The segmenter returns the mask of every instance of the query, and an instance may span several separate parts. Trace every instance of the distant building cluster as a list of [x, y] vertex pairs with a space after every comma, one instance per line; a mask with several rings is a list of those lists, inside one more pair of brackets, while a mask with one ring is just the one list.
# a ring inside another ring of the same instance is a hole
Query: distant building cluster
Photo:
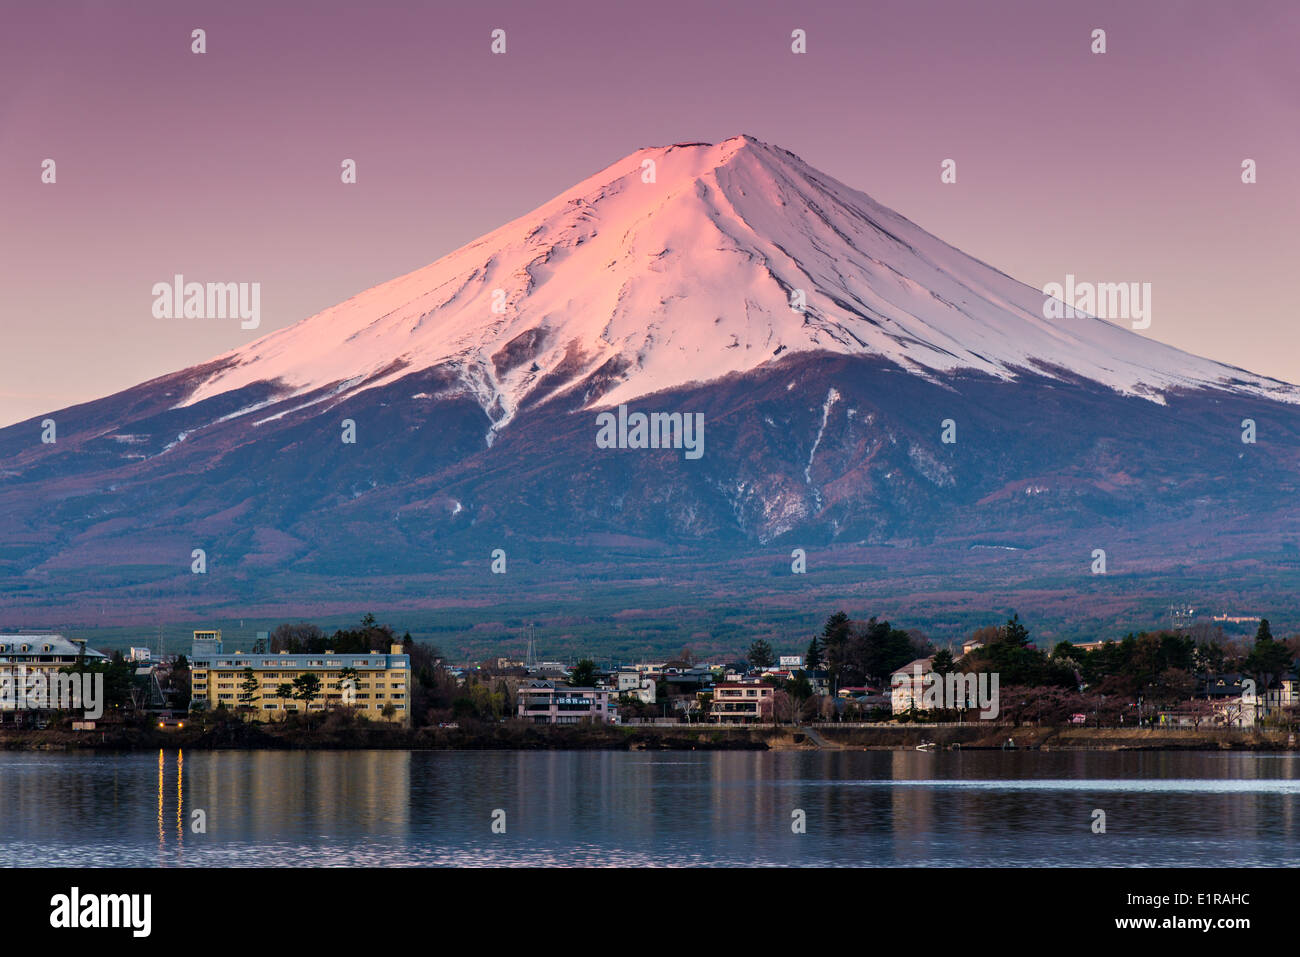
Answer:
[[[187, 712], [226, 710], [268, 718], [283, 718], [296, 712], [317, 712], [345, 705], [370, 718], [409, 727], [412, 723], [410, 659], [399, 644], [362, 654], [268, 654], [262, 641], [255, 652], [225, 651], [220, 630], [196, 630], [185, 671], [176, 655], [164, 655], [144, 645], [131, 646], [125, 655], [110, 656], [79, 641], [50, 633], [0, 634], [0, 725], [46, 727], [56, 712], [70, 710], [53, 699], [33, 707], [31, 697], [12, 693], [28, 686], [59, 687], [50, 677], [60, 675], [65, 683], [70, 672], [117, 668], [128, 685], [124, 698], [114, 706], [140, 714], [153, 713], [162, 729], [183, 727]], [[96, 721], [73, 722], [73, 730], [96, 730]]]
[[586, 720], [625, 724], [679, 721], [731, 724], [770, 723], [778, 719], [776, 712], [778, 686], [801, 676], [808, 681], [810, 694], [831, 701], [831, 710], [837, 713], [850, 703], [874, 707], [886, 706], [889, 699], [876, 688], [864, 687], [839, 689], [839, 695], [831, 697], [829, 673], [821, 669], [806, 669], [802, 655], [786, 655], [771, 667], [738, 669], [722, 663], [686, 665], [656, 662], [593, 667], [590, 687], [568, 686], [573, 668], [557, 662], [543, 662], [530, 668], [523, 662], [501, 657], [494, 660], [498, 672], [523, 671], [527, 677], [511, 686], [516, 696], [515, 716], [532, 722], [546, 724], [570, 724]]
[[[181, 727], [190, 713], [226, 711], [253, 720], [276, 720], [345, 708], [370, 719], [408, 728], [428, 721], [452, 728], [457, 720], [518, 720], [538, 725], [702, 723], [720, 725], [893, 720], [962, 720], [977, 709], [981, 718], [998, 719], [998, 678], [989, 664], [1001, 647], [997, 638], [967, 641], [957, 649], [911, 660], [878, 679], [848, 686], [820, 664], [810, 667], [803, 655], [750, 655], [764, 665], [697, 661], [688, 650], [674, 660], [599, 665], [587, 659], [576, 664], [536, 659], [531, 640], [526, 661], [503, 657], [457, 666], [438, 658], [427, 659], [418, 688], [404, 644], [390, 641], [391, 630], [377, 629], [347, 652], [275, 653], [263, 632], [250, 651], [226, 650], [220, 629], [195, 629], [187, 662], [139, 643], [112, 657], [56, 633], [0, 634], [0, 724], [44, 727], [59, 708], [55, 701], [35, 707], [5, 690], [50, 676], [112, 671], [118, 700], [113, 708], [153, 714], [162, 728]], [[1273, 727], [1300, 716], [1300, 683], [1294, 655], [1252, 676], [1246, 657], [1227, 661], [1241, 673], [1209, 670], [1206, 659], [1180, 669], [1153, 701], [1106, 683], [1115, 668], [1106, 662], [1121, 646], [1096, 640], [1058, 647], [1052, 658], [1067, 674], [1052, 687], [1068, 697], [1050, 720], [1080, 724], [1101, 723], [1225, 728]], [[73, 729], [94, 730], [87, 708]], [[389, 647], [355, 651], [378, 639]], [[1092, 668], [1087, 684], [1078, 669]], [[428, 704], [435, 684], [440, 697]]]

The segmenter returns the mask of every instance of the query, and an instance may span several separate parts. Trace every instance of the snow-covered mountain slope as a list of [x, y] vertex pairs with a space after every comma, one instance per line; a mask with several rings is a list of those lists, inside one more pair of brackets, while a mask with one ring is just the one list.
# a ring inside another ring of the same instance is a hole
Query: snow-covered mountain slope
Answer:
[[[788, 152], [742, 135], [717, 144], [686, 144], [636, 151], [539, 208], [422, 269], [404, 275], [217, 359], [214, 374], [196, 378], [181, 407], [258, 382], [273, 381], [290, 393], [313, 393], [311, 404], [332, 402], [423, 369], [450, 363], [499, 431], [526, 401], [537, 402], [573, 388], [585, 388], [586, 404], [606, 406], [672, 387], [748, 371], [790, 353], [813, 351], [879, 356], [926, 377], [970, 369], [1008, 380], [1026, 372], [1088, 379], [1120, 392], [1162, 401], [1161, 393], [1176, 388], [1224, 388], [1290, 402], [1300, 401], [1296, 387], [1196, 357], [1097, 318], [1045, 319], [1042, 293], [958, 251], [867, 196], [820, 173]], [[791, 290], [804, 289], [808, 303], [803, 314], [789, 307]], [[647, 160], [654, 163], [654, 182], [643, 181]], [[599, 369], [600, 387], [582, 386]]]

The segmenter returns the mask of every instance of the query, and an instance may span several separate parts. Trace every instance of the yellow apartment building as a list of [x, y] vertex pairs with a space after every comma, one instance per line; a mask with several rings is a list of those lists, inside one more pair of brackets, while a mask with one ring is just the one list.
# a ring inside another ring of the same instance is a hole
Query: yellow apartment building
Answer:
[[[196, 632], [191, 662], [191, 710], [248, 709], [264, 719], [277, 719], [296, 712], [320, 712], [340, 706], [351, 706], [372, 719], [392, 721], [408, 728], [411, 724], [411, 691], [410, 658], [394, 643], [387, 653], [339, 654], [328, 652], [305, 654], [255, 654], [223, 651], [219, 631]], [[320, 696], [308, 702], [280, 695], [279, 688], [303, 674], [314, 674], [319, 680]], [[243, 687], [250, 668], [258, 685], [250, 701]], [[343, 670], [350, 669], [357, 674], [352, 687], [344, 687]]]

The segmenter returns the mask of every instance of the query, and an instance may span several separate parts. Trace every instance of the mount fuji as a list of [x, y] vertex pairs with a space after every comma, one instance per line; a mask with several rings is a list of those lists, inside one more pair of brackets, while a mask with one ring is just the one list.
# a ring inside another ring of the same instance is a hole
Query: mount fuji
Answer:
[[[824, 596], [851, 592], [854, 569], [870, 566], [875, 584], [911, 595], [908, 607], [937, 621], [940, 587], [915, 579], [945, 575], [972, 592], [995, 586], [1005, 598], [1076, 574], [1094, 548], [1109, 548], [1130, 608], [1191, 582], [1232, 602], [1221, 573], [1228, 562], [1258, 578], [1260, 599], [1283, 594], [1296, 569], [1294, 499], [1300, 444], [1300, 388], [1174, 349], [1100, 318], [1045, 319], [1044, 294], [967, 255], [784, 150], [747, 137], [638, 150], [532, 211], [433, 263], [202, 364], [57, 413], [58, 443], [41, 444], [39, 418], [0, 431], [0, 597], [31, 618], [108, 605], [126, 622], [164, 605], [191, 611], [334, 608], [341, 582], [392, 603], [492, 602], [487, 552], [501, 546], [541, 593], [617, 580], [681, 582], [725, 566], [728, 592], [767, 589], [794, 547], [827, 549], [838, 576], [799, 583]], [[599, 449], [596, 415], [620, 407], [701, 414], [709, 440], [698, 462], [666, 449]], [[209, 574], [192, 575], [192, 549], [205, 549]], [[1257, 442], [1242, 442], [1244, 419], [1255, 422]], [[348, 419], [357, 441], [340, 439]]]
[[[1077, 377], [1155, 399], [1171, 388], [1215, 386], [1296, 402], [1299, 390], [1161, 345], [1094, 318], [1051, 322], [1043, 318], [1043, 294], [947, 246], [905, 219], [810, 167], [794, 155], [743, 135], [715, 145], [690, 144], [638, 151], [528, 214], [435, 262], [216, 359], [180, 402], [182, 407], [260, 383], [277, 383], [276, 399], [312, 396], [312, 404], [331, 403], [432, 367], [451, 366], [498, 431], [523, 408], [581, 388], [585, 405], [618, 403], [666, 389], [753, 370], [787, 353], [816, 352], [880, 357], [921, 376], [967, 370], [1012, 380], [1020, 370]], [[790, 293], [806, 290], [804, 311], [791, 309]], [[655, 183], [642, 182], [647, 163], [654, 163]]]

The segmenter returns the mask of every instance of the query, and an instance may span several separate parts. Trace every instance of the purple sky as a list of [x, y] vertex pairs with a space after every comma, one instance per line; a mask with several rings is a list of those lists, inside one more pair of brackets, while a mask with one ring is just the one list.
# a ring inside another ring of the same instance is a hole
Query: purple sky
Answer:
[[[751, 134], [781, 146], [895, 209], [947, 241], [1035, 286], [1065, 278], [1153, 283], [1153, 338], [1288, 381], [1300, 381], [1292, 286], [1300, 268], [1300, 3], [843, 2], [467, 3], [207, 3], [145, 2], [0, 5], [0, 425], [96, 397], [205, 359], [432, 261], [641, 146]], [[178, 272], [198, 281], [261, 282], [263, 325], [250, 333], [233, 321], [160, 320], [151, 316], [151, 286]], [[508, 54], [491, 56], [488, 36], [495, 26], [508, 30]], [[1239, 165], [1247, 156], [1258, 162], [1259, 183], [1242, 185]], [[342, 159], [358, 160], [358, 185], [339, 183]], [[1107, 29], [1109, 53], [1089, 53], [1092, 28]], [[208, 53], [190, 54], [190, 30], [207, 29]], [[940, 184], [939, 163], [957, 159], [958, 184]], [[790, 54], [790, 31], [807, 30], [809, 53]], [[57, 185], [39, 182], [44, 158], [57, 160]]]

